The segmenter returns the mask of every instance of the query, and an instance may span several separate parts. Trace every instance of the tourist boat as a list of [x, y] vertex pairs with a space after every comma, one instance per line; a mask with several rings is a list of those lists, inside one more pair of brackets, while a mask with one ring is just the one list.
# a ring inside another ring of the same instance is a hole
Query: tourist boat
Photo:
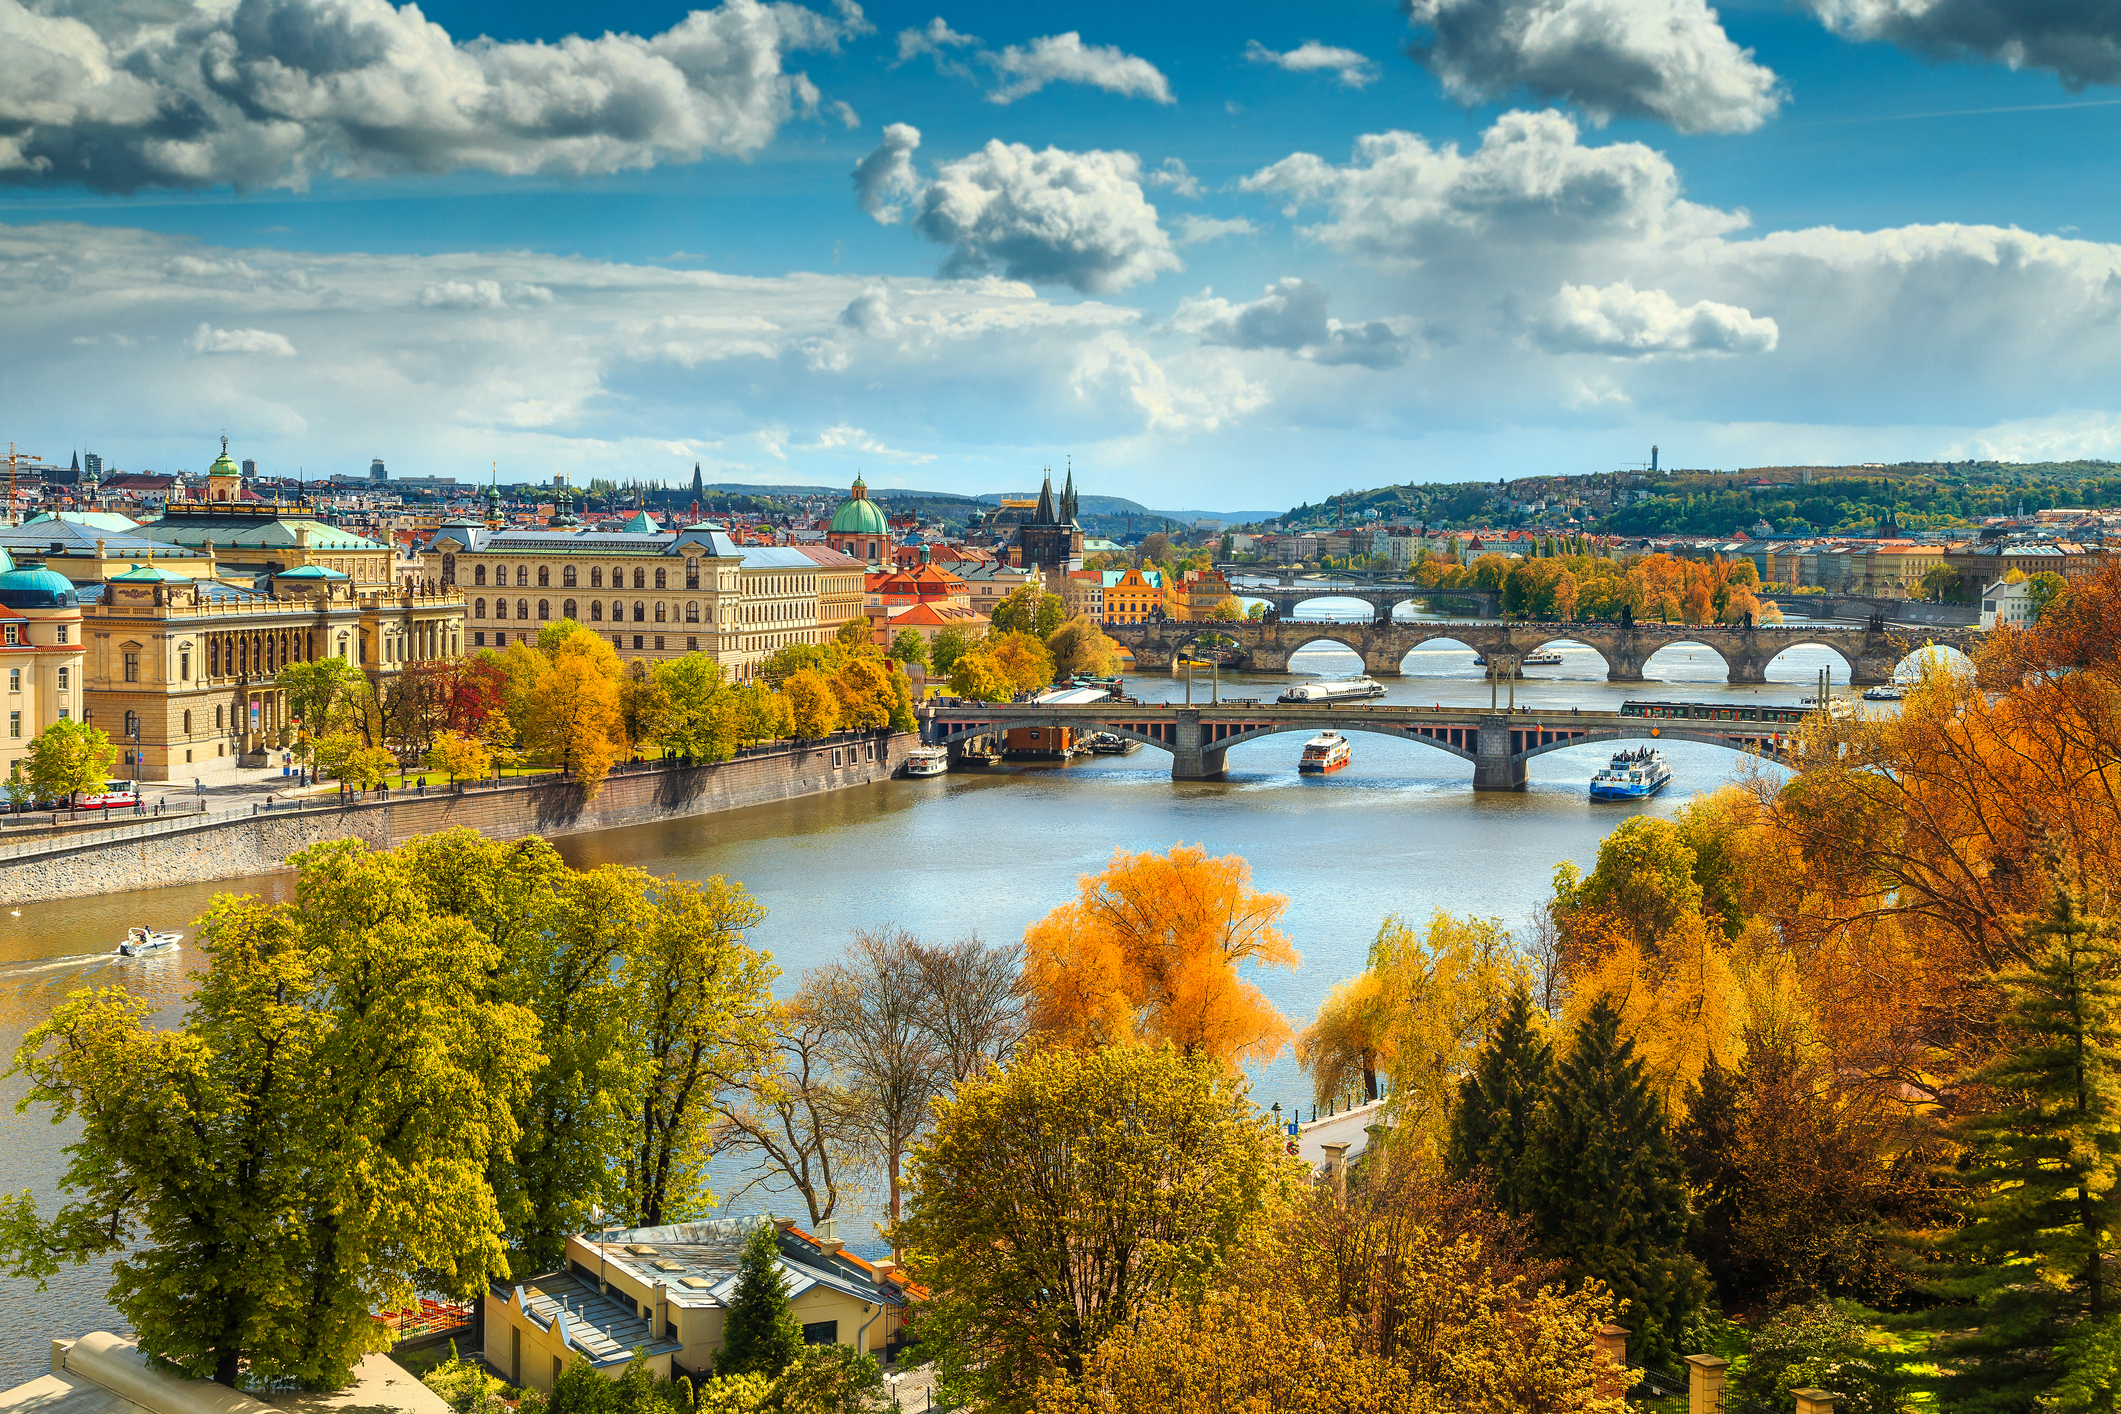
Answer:
[[925, 745], [912, 748], [906, 756], [905, 772], [908, 777], [925, 777], [943, 775], [948, 769], [948, 749], [941, 746]]
[[1330, 680], [1298, 684], [1281, 693], [1277, 701], [1284, 703], [1317, 703], [1372, 698], [1384, 695], [1387, 688], [1366, 675], [1344, 680]]
[[1299, 763], [1299, 773], [1322, 774], [1333, 772], [1349, 764], [1353, 751], [1347, 739], [1336, 732], [1326, 731], [1306, 742]]
[[1129, 754], [1139, 749], [1141, 743], [1137, 740], [1111, 733], [1097, 733], [1087, 738], [1085, 743], [1091, 754], [1106, 755], [1120, 755]]
[[125, 940], [120, 943], [116, 950], [116, 954], [130, 957], [162, 952], [179, 950], [181, 933], [154, 931], [142, 926], [132, 926], [128, 931]]
[[1905, 696], [1905, 688], [1898, 685], [1882, 685], [1869, 688], [1862, 695], [1865, 701], [1902, 701]]
[[1670, 782], [1671, 771], [1662, 753], [1646, 746], [1614, 753], [1607, 767], [1594, 775], [1589, 786], [1590, 798], [1594, 800], [1627, 800], [1646, 799], [1654, 795]]

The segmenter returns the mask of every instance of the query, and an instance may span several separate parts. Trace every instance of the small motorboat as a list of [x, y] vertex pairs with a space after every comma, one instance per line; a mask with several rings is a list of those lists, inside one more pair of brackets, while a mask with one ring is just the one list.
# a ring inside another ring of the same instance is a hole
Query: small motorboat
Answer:
[[116, 949], [117, 955], [132, 957], [162, 952], [179, 950], [181, 934], [177, 932], [165, 932], [152, 930], [142, 926], [135, 926], [128, 929], [126, 937]]
[[1891, 685], [1872, 686], [1862, 694], [1863, 699], [1869, 701], [1902, 701], [1905, 696], [1905, 689], [1897, 684]]
[[1090, 753], [1100, 755], [1123, 755], [1132, 753], [1140, 748], [1140, 741], [1110, 733], [1098, 733], [1088, 737], [1085, 743]]
[[944, 775], [948, 768], [948, 749], [942, 746], [926, 745], [912, 748], [906, 756], [905, 774], [910, 777], [926, 777]]

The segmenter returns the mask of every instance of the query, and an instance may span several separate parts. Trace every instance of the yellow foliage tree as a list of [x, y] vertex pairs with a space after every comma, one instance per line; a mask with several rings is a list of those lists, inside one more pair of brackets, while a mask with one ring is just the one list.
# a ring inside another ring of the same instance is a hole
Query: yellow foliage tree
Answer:
[[1033, 692], [1050, 686], [1054, 679], [1054, 660], [1044, 641], [1028, 633], [1014, 632], [991, 637], [987, 649], [989, 655], [1020, 692]]
[[577, 627], [558, 642], [546, 668], [539, 676], [526, 704], [524, 741], [539, 755], [559, 766], [594, 799], [625, 741], [621, 697], [624, 671], [610, 643], [588, 629]]
[[805, 669], [790, 675], [784, 682], [781, 694], [787, 705], [790, 734], [799, 740], [817, 740], [828, 736], [840, 726], [840, 700], [823, 674], [815, 669]]
[[1208, 1055], [1226, 1066], [1274, 1056], [1292, 1037], [1292, 1028], [1255, 987], [1238, 978], [1240, 963], [1295, 967], [1299, 955], [1276, 926], [1287, 899], [1251, 890], [1249, 866], [1238, 856], [1211, 858], [1203, 848], [1179, 845], [1166, 854], [1116, 852], [1104, 872], [1080, 878], [1078, 897], [1035, 922], [1025, 934], [1025, 978], [1033, 1029], [1056, 1043], [1075, 1047], [1168, 1041], [1185, 1053]]
[[482, 779], [492, 772], [492, 753], [486, 743], [479, 738], [446, 731], [439, 735], [425, 758], [427, 769], [444, 772], [452, 783], [461, 779]]
[[1063, 676], [1078, 674], [1108, 676], [1117, 672], [1120, 664], [1117, 644], [1105, 634], [1098, 623], [1087, 616], [1077, 616], [1061, 626], [1046, 641], [1056, 674]]
[[955, 696], [990, 702], [1009, 702], [1020, 689], [1000, 662], [989, 651], [966, 652], [955, 661], [949, 675], [950, 690]]
[[1377, 1052], [1391, 1085], [1391, 1108], [1396, 1121], [1410, 1142], [1427, 1152], [1440, 1151], [1458, 1078], [1467, 1070], [1514, 990], [1526, 980], [1525, 968], [1500, 920], [1455, 917], [1437, 910], [1421, 932], [1396, 915], [1386, 918], [1371, 946], [1368, 972], [1378, 980]]
[[839, 702], [841, 725], [851, 730], [863, 731], [880, 729], [890, 723], [897, 699], [894, 678], [897, 674], [885, 659], [863, 656], [853, 658], [844, 664], [831, 680], [831, 687]]

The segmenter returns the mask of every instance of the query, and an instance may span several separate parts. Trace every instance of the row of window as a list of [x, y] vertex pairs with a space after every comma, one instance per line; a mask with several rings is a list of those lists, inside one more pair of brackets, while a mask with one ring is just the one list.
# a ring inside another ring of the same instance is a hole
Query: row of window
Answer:
[[[659, 601], [653, 605], [653, 622], [677, 621], [676, 606]], [[684, 605], [683, 622], [696, 624], [702, 621], [698, 601], [691, 601]], [[560, 602], [560, 618], [579, 620], [577, 602], [571, 599]], [[588, 620], [600, 623], [606, 617], [602, 601], [589, 601]], [[513, 617], [525, 621], [533, 617], [528, 599], [516, 601]], [[503, 620], [511, 617], [508, 600], [495, 599], [492, 618]], [[649, 621], [648, 606], [645, 601], [634, 601], [632, 617], [635, 622]], [[550, 600], [539, 600], [536, 605], [535, 619], [546, 621], [552, 619]], [[616, 623], [626, 619], [626, 605], [620, 601], [612, 601], [609, 618]], [[473, 603], [472, 617], [476, 620], [487, 619], [487, 600], [478, 597]]]
[[[699, 560], [689, 557], [686, 564], [686, 589], [699, 589]], [[578, 567], [570, 564], [561, 568], [561, 587], [578, 587]], [[514, 570], [516, 587], [530, 587], [533, 569], [530, 565], [517, 565]], [[535, 582], [538, 587], [551, 587], [551, 567], [541, 565], [535, 567]], [[652, 572], [653, 588], [668, 589], [668, 568], [658, 567]], [[589, 588], [604, 588], [604, 568], [592, 565], [589, 576]], [[636, 566], [632, 571], [632, 588], [649, 588], [647, 571]], [[493, 583], [497, 586], [508, 586], [509, 566], [494, 566]], [[488, 584], [488, 568], [481, 564], [474, 567], [473, 585], [482, 587]], [[615, 568], [611, 574], [611, 588], [622, 588], [626, 571]], [[453, 557], [448, 557], [444, 571], [453, 571]]]
[[[70, 669], [65, 666], [59, 666], [56, 670], [56, 690], [63, 695], [69, 689]], [[21, 693], [23, 669], [13, 668], [8, 671], [8, 692], [13, 693]]]
[[[663, 635], [653, 635], [653, 650], [659, 652], [671, 651], [668, 646], [668, 639]], [[646, 651], [647, 635], [632, 635], [631, 648], [637, 651]], [[508, 634], [504, 632], [495, 632], [490, 647], [505, 648], [508, 643]], [[487, 633], [476, 631], [473, 635], [473, 647], [482, 648], [489, 646]], [[700, 652], [699, 638], [695, 637], [686, 637], [683, 652]], [[625, 651], [627, 647], [625, 636], [614, 634], [611, 639], [616, 650]], [[525, 633], [517, 635], [520, 641], [532, 642], [533, 635]]]

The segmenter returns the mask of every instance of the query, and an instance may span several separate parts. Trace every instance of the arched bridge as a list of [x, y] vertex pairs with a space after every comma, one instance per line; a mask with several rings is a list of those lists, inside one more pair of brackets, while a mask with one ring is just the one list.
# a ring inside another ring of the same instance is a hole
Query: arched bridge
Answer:
[[1672, 721], [1622, 715], [1617, 712], [1521, 709], [1515, 713], [1352, 704], [1268, 705], [1241, 703], [1194, 705], [1113, 702], [1082, 705], [981, 704], [921, 708], [923, 741], [955, 747], [1013, 728], [1067, 729], [1079, 733], [1107, 732], [1169, 751], [1173, 780], [1219, 778], [1230, 747], [1279, 733], [1366, 732], [1416, 741], [1473, 763], [1475, 790], [1523, 790], [1526, 782], [1526, 761], [1564, 747], [1607, 741], [1644, 739], [1697, 741], [1781, 759], [1795, 725], [1742, 721], [1745, 703], [1718, 709], [1721, 719]]
[[1479, 652], [1498, 674], [1513, 674], [1521, 659], [1552, 643], [1569, 641], [1585, 644], [1603, 656], [1610, 681], [1642, 681], [1644, 665], [1659, 648], [1696, 643], [1720, 655], [1731, 683], [1762, 683], [1769, 663], [1788, 648], [1816, 644], [1834, 649], [1849, 665], [1852, 683], [1860, 685], [1889, 683], [1906, 657], [1932, 644], [1971, 653], [1983, 631], [1971, 627], [1897, 628], [1871, 622], [1844, 626], [1805, 624], [1746, 627], [1644, 623], [1489, 621], [1340, 623], [1327, 621], [1215, 622], [1165, 620], [1133, 625], [1106, 625], [1105, 633], [1132, 651], [1137, 671], [1163, 670], [1207, 633], [1236, 641], [1244, 671], [1287, 673], [1290, 657], [1313, 642], [1336, 642], [1360, 654], [1366, 674], [1398, 677], [1405, 654], [1427, 642], [1451, 639]]
[[[1436, 589], [1409, 582], [1300, 577], [1286, 572], [1273, 584], [1231, 582], [1233, 595], [1242, 600], [1264, 600], [1271, 604], [1278, 616], [1286, 618], [1304, 603], [1323, 598], [1357, 599], [1369, 605], [1377, 622], [1389, 621], [1394, 607], [1403, 602], [1419, 602], [1491, 617], [1501, 612], [1499, 593], [1480, 589]], [[1256, 575], [1262, 572], [1255, 566], [1235, 572]]]

